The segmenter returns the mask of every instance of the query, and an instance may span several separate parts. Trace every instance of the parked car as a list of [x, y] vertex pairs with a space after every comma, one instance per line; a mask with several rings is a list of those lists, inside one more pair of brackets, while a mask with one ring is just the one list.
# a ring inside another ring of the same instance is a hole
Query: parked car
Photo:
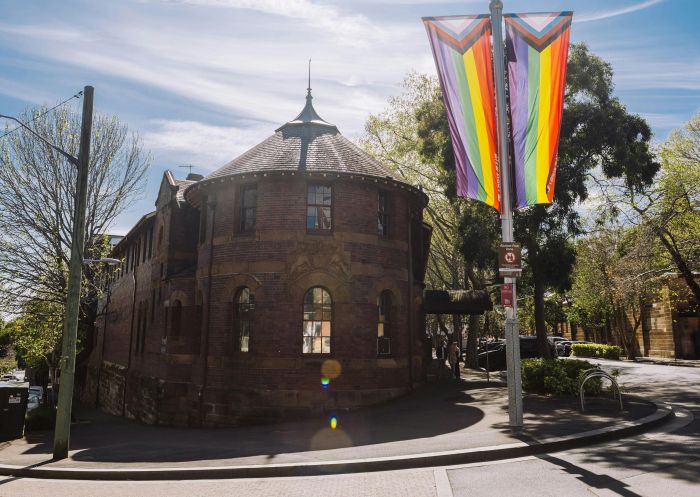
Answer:
[[11, 374], [12, 374], [16, 377], [18, 381], [22, 381], [22, 382], [26, 381], [26, 371], [24, 370], [17, 369], [11, 372]]
[[42, 386], [30, 386], [28, 390], [30, 395], [34, 394], [39, 398], [39, 402], [43, 404], [44, 396], [44, 391]]
[[39, 407], [40, 405], [40, 401], [39, 396], [33, 393], [29, 393], [27, 401], [27, 411], [31, 411]]
[[495, 350], [505, 346], [505, 339], [498, 339], [492, 341], [479, 344], [478, 353], [483, 352], [487, 350]]
[[[485, 350], [478, 354], [479, 367], [490, 371], [506, 369], [506, 347], [505, 341], [489, 350]], [[540, 357], [537, 346], [537, 338], [534, 336], [520, 336], [520, 351], [521, 359], [528, 358]]]
[[569, 341], [567, 338], [558, 336], [547, 336], [547, 340], [550, 346], [551, 351], [553, 355], [556, 355], [556, 344], [561, 342], [568, 341]]
[[562, 357], [566, 357], [570, 356], [571, 352], [571, 344], [577, 344], [582, 343], [580, 344], [592, 343], [587, 341], [579, 341], [581, 340], [572, 341], [566, 340], [568, 341], [562, 341], [558, 342], [555, 346], [555, 352], [557, 356]]
[[560, 341], [555, 344], [555, 354], [557, 357], [561, 357], [565, 356], [565, 353], [567, 345], [569, 346], [569, 353], [570, 351], [570, 343], [572, 343], [568, 340], [563, 340], [565, 341]]

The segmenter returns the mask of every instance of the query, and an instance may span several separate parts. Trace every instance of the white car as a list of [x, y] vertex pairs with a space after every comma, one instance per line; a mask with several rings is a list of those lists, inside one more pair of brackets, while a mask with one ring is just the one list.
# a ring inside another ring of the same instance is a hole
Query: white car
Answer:
[[27, 411], [31, 411], [39, 407], [40, 406], [40, 402], [39, 398], [36, 394], [30, 393], [29, 392], [27, 403]]
[[30, 395], [34, 394], [35, 395], [39, 398], [39, 402], [42, 403], [44, 398], [44, 392], [43, 387], [39, 386], [30, 386], [28, 390]]

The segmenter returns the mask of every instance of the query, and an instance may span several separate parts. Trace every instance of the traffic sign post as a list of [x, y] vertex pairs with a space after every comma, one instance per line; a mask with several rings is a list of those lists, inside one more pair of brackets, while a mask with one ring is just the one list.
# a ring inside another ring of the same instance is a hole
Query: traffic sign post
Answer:
[[[495, 89], [498, 133], [498, 154], [501, 188], [501, 218], [502, 240], [505, 247], [514, 247], [511, 187], [511, 177], [509, 163], [508, 133], [506, 125], [505, 74], [502, 25], [502, 14], [503, 4], [501, 0], [491, 0], [490, 7], [493, 42], [493, 65]], [[523, 424], [519, 331], [517, 312], [516, 276], [520, 275], [520, 270], [516, 268], [507, 269], [507, 265], [505, 273], [499, 271], [504, 277], [504, 283], [512, 285], [512, 307], [506, 307], [506, 319], [505, 324], [509, 425], [514, 430], [520, 430]], [[515, 254], [515, 252], [506, 250], [504, 256], [509, 253]]]
[[510, 242], [504, 242], [499, 247], [499, 275], [506, 277], [516, 277], [520, 276], [522, 271], [521, 264], [521, 248], [518, 243]]
[[500, 285], [501, 293], [501, 305], [505, 308], [513, 308], [513, 284], [509, 283], [505, 283]]

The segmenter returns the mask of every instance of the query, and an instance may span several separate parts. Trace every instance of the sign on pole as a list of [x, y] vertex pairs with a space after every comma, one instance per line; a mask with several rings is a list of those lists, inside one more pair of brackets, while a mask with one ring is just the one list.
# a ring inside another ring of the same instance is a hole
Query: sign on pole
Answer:
[[503, 242], [499, 247], [499, 272], [501, 276], [509, 276], [513, 277], [520, 276], [521, 272], [521, 247], [518, 243], [510, 242]]
[[513, 308], [513, 283], [504, 283], [500, 285], [501, 293], [501, 305], [506, 308]]

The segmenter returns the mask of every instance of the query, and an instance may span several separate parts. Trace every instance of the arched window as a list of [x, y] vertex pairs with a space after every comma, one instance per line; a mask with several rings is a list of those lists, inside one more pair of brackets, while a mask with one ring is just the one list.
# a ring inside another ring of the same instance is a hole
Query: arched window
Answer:
[[235, 300], [234, 320], [237, 334], [238, 334], [238, 350], [245, 352], [249, 352], [249, 345], [251, 326], [251, 312], [253, 307], [254, 297], [250, 292], [249, 287], [242, 287], [237, 293]]
[[390, 354], [391, 349], [390, 345], [391, 301], [391, 292], [387, 290], [383, 290], [378, 298], [378, 314], [377, 337], [377, 351], [379, 355]]
[[331, 349], [331, 328], [332, 302], [330, 294], [324, 288], [318, 287], [313, 287], [307, 291], [304, 297], [303, 322], [303, 353], [330, 353]]
[[180, 336], [182, 323], [182, 305], [179, 300], [175, 300], [171, 305], [171, 312], [170, 335], [176, 337]]

